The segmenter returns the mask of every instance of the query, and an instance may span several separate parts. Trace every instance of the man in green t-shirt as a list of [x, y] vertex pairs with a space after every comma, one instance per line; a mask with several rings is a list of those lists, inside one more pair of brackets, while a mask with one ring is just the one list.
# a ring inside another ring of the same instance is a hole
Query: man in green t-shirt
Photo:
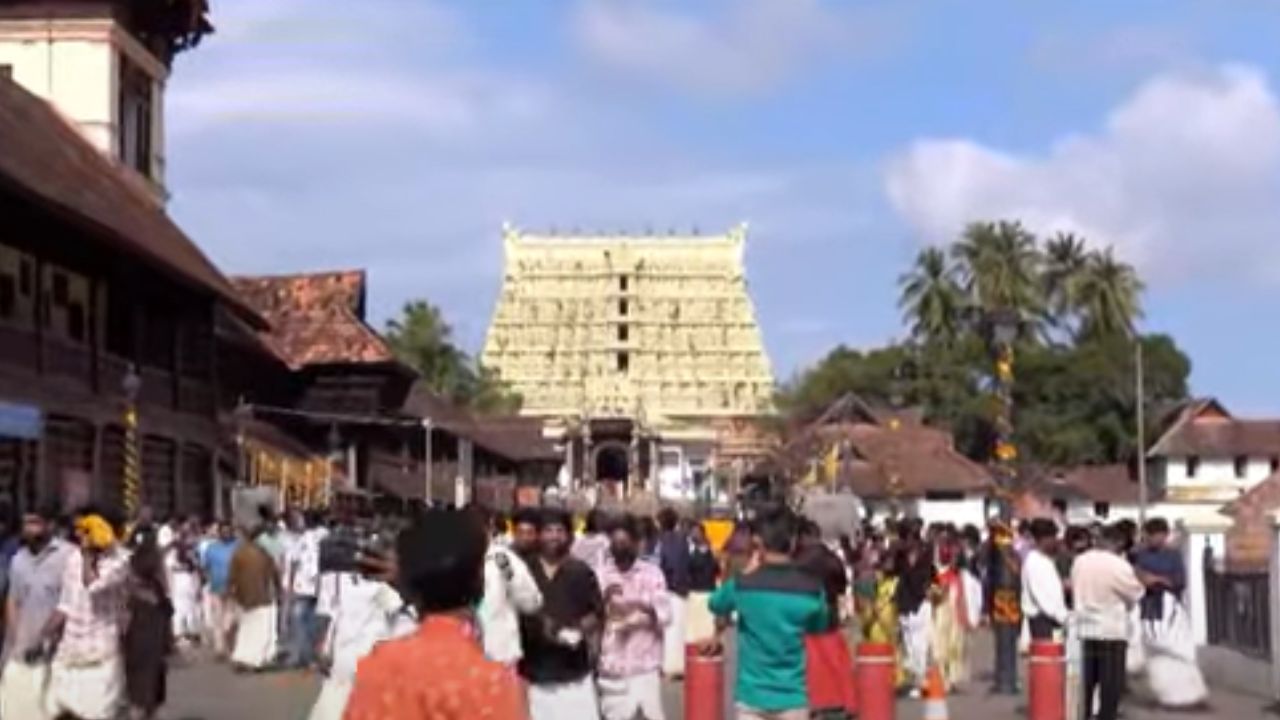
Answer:
[[736, 693], [739, 720], [808, 720], [804, 634], [824, 631], [830, 622], [821, 583], [792, 563], [797, 526], [796, 518], [786, 509], [761, 514], [755, 523], [753, 536], [760, 562], [755, 570], [728, 580], [710, 597], [709, 608], [718, 617], [718, 628], [723, 631], [730, 617], [736, 614], [738, 633], [738, 655]]

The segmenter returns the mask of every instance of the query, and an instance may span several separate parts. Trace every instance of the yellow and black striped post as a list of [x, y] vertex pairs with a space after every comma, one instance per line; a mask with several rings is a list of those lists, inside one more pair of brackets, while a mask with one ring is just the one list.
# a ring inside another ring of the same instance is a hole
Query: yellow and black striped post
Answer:
[[123, 481], [123, 500], [126, 517], [133, 520], [136, 516], [140, 503], [140, 463], [138, 443], [138, 416], [136, 404], [132, 400], [127, 405], [124, 416]]

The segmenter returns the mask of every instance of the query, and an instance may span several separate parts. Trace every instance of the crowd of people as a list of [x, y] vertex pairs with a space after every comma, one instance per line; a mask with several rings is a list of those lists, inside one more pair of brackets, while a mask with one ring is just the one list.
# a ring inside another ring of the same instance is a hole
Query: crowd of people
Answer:
[[654, 517], [594, 511], [579, 519], [561, 508], [522, 508], [509, 518], [480, 508], [427, 510], [414, 519], [340, 520], [289, 511], [279, 518], [264, 507], [253, 522], [203, 524], [194, 519], [156, 522], [145, 509], [128, 525], [88, 509], [67, 520], [45, 511], [23, 516], [20, 545], [4, 551], [7, 582], [0, 682], [0, 718], [151, 718], [165, 701], [168, 658], [198, 649], [243, 673], [282, 670], [318, 672], [325, 677], [310, 720], [441, 720], [454, 718], [664, 720], [663, 686], [683, 676], [686, 652], [721, 653], [728, 629], [736, 629], [734, 697], [739, 719], [847, 718], [855, 708], [851, 646], [860, 641], [885, 644], [896, 657], [896, 682], [902, 694], [918, 695], [932, 669], [954, 690], [973, 686], [972, 634], [987, 627], [996, 645], [992, 692], [1018, 693], [1020, 657], [1034, 640], [1079, 640], [1083, 677], [1078, 694], [1090, 719], [1114, 720], [1131, 671], [1144, 668], [1157, 701], [1174, 708], [1202, 704], [1207, 697], [1181, 597], [1187, 574], [1164, 521], [1064, 528], [1048, 518], [978, 530], [910, 519], [863, 525], [850, 535], [824, 529], [784, 505], [760, 507], [713, 546], [704, 525], [665, 508]]

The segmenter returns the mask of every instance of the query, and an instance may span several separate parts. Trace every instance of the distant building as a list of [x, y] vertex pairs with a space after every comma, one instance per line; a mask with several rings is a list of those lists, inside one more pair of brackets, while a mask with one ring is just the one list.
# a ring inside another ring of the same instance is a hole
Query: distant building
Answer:
[[983, 526], [991, 513], [994, 485], [990, 471], [957, 451], [950, 432], [925, 425], [917, 412], [874, 408], [850, 392], [832, 404], [820, 418], [795, 433], [776, 455], [773, 463], [777, 475], [793, 480], [809, 479], [834, 491], [849, 491], [862, 500], [865, 514], [873, 518], [896, 517], [919, 517], [927, 523], [942, 522]]
[[1153, 503], [1150, 515], [1159, 515], [1175, 520], [1195, 515], [1214, 514], [1221, 506], [1235, 500], [1280, 470], [1280, 419], [1247, 419], [1234, 417], [1217, 399], [1207, 398], [1189, 402], [1177, 411], [1165, 431], [1151, 447], [1147, 454]]
[[[440, 502], [462, 505], [475, 499], [493, 507], [511, 507], [521, 479], [536, 485], [554, 477], [561, 457], [541, 435], [539, 423], [522, 418], [477, 418], [421, 385], [414, 370], [399, 361], [385, 340], [365, 320], [366, 275], [360, 270], [232, 278], [241, 295], [272, 324], [257, 336], [261, 346], [279, 361], [272, 369], [242, 356], [229, 366], [243, 392], [242, 445], [249, 444], [241, 480], [249, 484], [278, 486], [286, 499], [298, 504], [305, 488], [324, 480], [325, 494], [336, 501], [409, 503]], [[304, 475], [306, 458], [327, 453], [331, 459], [324, 478]]]
[[504, 228], [505, 276], [481, 360], [524, 398], [523, 414], [545, 420], [547, 435], [561, 444], [566, 459], [561, 481], [566, 491], [585, 487], [608, 494], [643, 489], [671, 498], [692, 498], [699, 492], [715, 494], [708, 481], [712, 473], [763, 450], [749, 447], [758, 436], [753, 421], [772, 413], [774, 381], [748, 291], [744, 271], [745, 225], [721, 234], [676, 236], [536, 233]]
[[221, 410], [226, 392], [215, 361], [216, 327], [224, 318], [256, 331], [266, 324], [241, 298], [223, 275], [163, 210], [163, 88], [174, 53], [194, 44], [209, 28], [203, 2], [33, 1], [0, 3], [0, 290], [0, 506], [5, 510], [30, 508], [40, 502], [57, 501], [69, 509], [90, 501], [115, 510], [123, 504], [123, 477], [136, 454], [141, 501], [162, 516], [177, 513], [213, 514], [217, 505], [216, 478], [226, 436]]

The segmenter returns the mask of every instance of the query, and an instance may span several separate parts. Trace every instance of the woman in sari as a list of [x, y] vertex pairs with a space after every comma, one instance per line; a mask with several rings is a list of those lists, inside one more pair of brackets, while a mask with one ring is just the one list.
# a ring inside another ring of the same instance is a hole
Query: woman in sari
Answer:
[[930, 643], [934, 661], [938, 663], [944, 680], [949, 690], [967, 683], [970, 678], [967, 657], [968, 635], [976, 625], [976, 612], [970, 608], [972, 584], [968, 580], [954, 537], [948, 535], [938, 546], [938, 570], [930, 597], [934, 605], [932, 630]]
[[860, 597], [858, 602], [859, 618], [864, 642], [872, 643], [889, 644], [893, 650], [896, 672], [895, 687], [902, 688], [907, 680], [905, 670], [898, 660], [901, 656], [900, 628], [896, 600], [899, 579], [895, 553], [887, 553], [883, 557], [880, 569], [877, 574], [873, 595], [869, 599]]

